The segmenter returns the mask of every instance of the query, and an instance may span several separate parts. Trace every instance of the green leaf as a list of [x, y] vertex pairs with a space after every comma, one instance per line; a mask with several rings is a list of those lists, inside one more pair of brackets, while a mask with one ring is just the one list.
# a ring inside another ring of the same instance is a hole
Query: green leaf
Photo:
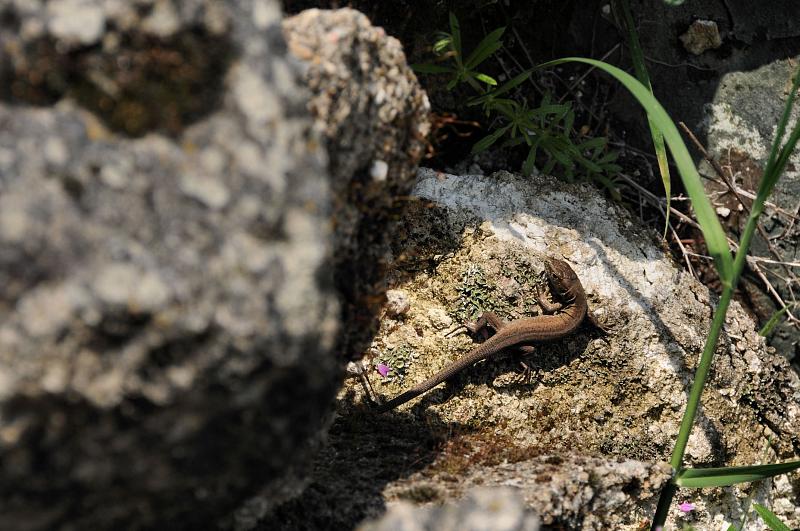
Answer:
[[543, 116], [554, 115], [558, 117], [569, 110], [569, 107], [565, 105], [549, 104], [544, 104], [543, 104], [535, 108], [530, 110], [531, 116]]
[[414, 72], [426, 74], [453, 73], [455, 70], [454, 68], [445, 66], [427, 63], [422, 64], [412, 64], [411, 67]]
[[597, 161], [598, 164], [604, 164], [616, 161], [619, 155], [619, 151], [610, 151], [604, 155], [599, 159]]
[[526, 70], [508, 81], [491, 93], [495, 97], [499, 95], [503, 94], [515, 88], [525, 82], [530, 76], [532, 70]]
[[548, 152], [552, 157], [558, 161], [558, 163], [567, 168], [571, 167], [573, 164], [572, 158], [559, 148], [561, 147], [554, 144], [556, 143], [551, 143]]
[[551, 173], [554, 168], [556, 163], [557, 163], [556, 159], [551, 157], [547, 162], [542, 170], [542, 173], [546, 175], [551, 175]]
[[529, 152], [524, 162], [522, 167], [522, 171], [524, 175], [528, 176], [532, 175], [536, 159], [537, 152], [538, 148], [538, 141], [534, 141], [531, 145]]
[[725, 486], [761, 480], [800, 469], [800, 460], [774, 464], [711, 468], [692, 468], [679, 470], [673, 481], [680, 487], [699, 488]]
[[502, 47], [502, 42], [499, 40], [505, 30], [505, 27], [501, 27], [488, 34], [477, 46], [465, 61], [465, 68], [472, 69], [482, 63], [483, 61]]
[[789, 157], [794, 150], [800, 136], [800, 121], [796, 123], [790, 137], [785, 144], [778, 149], [778, 147], [782, 141], [784, 133], [798, 88], [800, 84], [800, 69], [797, 70], [793, 81], [793, 85], [788, 97], [783, 114], [779, 122], [772, 148], [757, 195], [757, 199], [753, 206], [755, 207], [759, 199], [764, 198], [758, 205], [759, 211], [763, 208], [763, 202], [769, 196], [788, 162]]
[[452, 42], [452, 38], [448, 33], [446, 35], [435, 42], [432, 47], [432, 51], [436, 54], [440, 54], [449, 47], [451, 46]]
[[481, 152], [485, 150], [492, 145], [509, 129], [510, 125], [508, 125], [493, 132], [479, 141], [472, 147], [471, 152], [472, 154], [476, 154]]
[[487, 75], [480, 73], [475, 73], [474, 77], [483, 82], [490, 85], [495, 86], [497, 85], [497, 81], [493, 78]]
[[590, 150], [596, 148], [601, 148], [605, 147], [606, 143], [606, 137], [595, 137], [579, 144], [578, 147], [581, 150]]
[[460, 31], [460, 26], [458, 20], [453, 12], [449, 12], [449, 20], [451, 32], [452, 45], [455, 53], [455, 58], [458, 65], [461, 66], [462, 64], [461, 38]]
[[599, 174], [603, 172], [602, 168], [597, 164], [593, 161], [582, 156], [574, 156], [574, 160], [579, 164], [590, 171], [590, 172]]
[[788, 310], [788, 306], [785, 306], [773, 314], [764, 326], [759, 330], [758, 334], [764, 337], [767, 337], [771, 333], [775, 326], [779, 323], [781, 318]]
[[[615, 12], [622, 11], [622, 21], [628, 34], [628, 42], [632, 61], [637, 79], [653, 93], [643, 54], [629, 6], [628, 0], [614, 0], [613, 5]], [[663, 238], [666, 238], [669, 225], [669, 220], [671, 201], [671, 178], [663, 135], [657, 126], [648, 115], [648, 123], [661, 177], [666, 199], [665, 224]]]
[[702, 182], [691, 157], [676, 127], [665, 110], [648, 89], [632, 76], [620, 69], [604, 62], [585, 58], [572, 57], [555, 60], [539, 65], [539, 69], [569, 62], [579, 62], [591, 65], [610, 74], [626, 87], [645, 109], [648, 114], [663, 135], [678, 168], [685, 188], [690, 197], [709, 252], [714, 259], [723, 286], [730, 286], [733, 281], [733, 259], [723, 229], [707, 196]]
[[526, 143], [526, 139], [524, 137], [520, 136], [519, 137], [511, 138], [508, 139], [501, 144], [501, 147], [516, 147], [516, 146], [521, 144]]
[[663, 0], [664, 3], [673, 7], [679, 6], [683, 4], [685, 0]]
[[756, 228], [758, 218], [762, 212], [766, 201], [784, 170], [789, 158], [800, 138], [800, 121], [796, 123], [789, 139], [781, 146], [784, 134], [800, 82], [800, 67], [795, 72], [792, 88], [785, 104], [784, 111], [778, 125], [775, 137], [772, 144], [770, 155], [753, 204], [740, 240], [740, 250], [737, 254], [734, 264], [734, 272], [738, 276], [745, 266], [746, 254]]
[[512, 101], [499, 100], [493, 103], [492, 108], [497, 110], [501, 114], [513, 121], [518, 111], [518, 105]]
[[771, 531], [791, 531], [789, 527], [784, 524], [777, 516], [764, 506], [754, 502], [753, 507], [754, 509], [764, 521]]
[[564, 120], [563, 128], [565, 133], [570, 135], [572, 132], [575, 116], [574, 112], [570, 111], [566, 113]]
[[490, 102], [498, 99], [497, 97], [517, 87], [529, 78], [531, 71], [527, 70], [513, 78], [496, 89], [489, 92], [479, 97], [470, 100], [467, 105], [472, 106]]

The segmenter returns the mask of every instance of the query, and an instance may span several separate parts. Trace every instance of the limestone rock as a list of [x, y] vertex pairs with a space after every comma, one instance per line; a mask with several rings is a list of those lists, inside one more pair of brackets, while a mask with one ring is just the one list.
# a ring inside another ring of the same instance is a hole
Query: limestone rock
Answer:
[[[260, 0], [220, 3], [201, 0], [121, 2], [63, 0], [59, 2], [3, 2], [0, 6], [0, 219], [0, 529], [208, 528], [225, 518], [243, 500], [258, 493], [276, 502], [303, 483], [295, 476], [314, 445], [340, 376], [332, 351], [337, 311], [330, 270], [330, 196], [324, 156], [304, 105], [308, 99], [294, 63], [286, 54], [277, 2]], [[102, 112], [82, 99], [99, 89]], [[63, 69], [79, 68], [79, 74], [62, 77]]]
[[[653, 516], [657, 496], [671, 473], [667, 464], [716, 301], [707, 289], [663, 254], [656, 233], [637, 225], [625, 211], [588, 186], [567, 185], [549, 177], [523, 177], [504, 172], [488, 176], [455, 176], [422, 169], [414, 193], [420, 197], [396, 243], [395, 256], [405, 256], [392, 267], [393, 288], [407, 292], [411, 307], [402, 320], [386, 319], [370, 350], [376, 358], [405, 349], [418, 355], [403, 359], [404, 380], [369, 374], [374, 389], [389, 398], [425, 379], [474, 348], [476, 341], [464, 335], [451, 336], [429, 317], [433, 310], [446, 312], [455, 323], [462, 323], [489, 309], [508, 319], [537, 315], [536, 286], [541, 284], [542, 258], [552, 255], [568, 260], [585, 286], [591, 307], [609, 330], [606, 336], [589, 326], [560, 341], [540, 345], [527, 360], [535, 375], [530, 383], [518, 380], [518, 363], [511, 356], [482, 362], [395, 411], [379, 415], [366, 405], [362, 387], [352, 382], [339, 394], [338, 416], [331, 429], [330, 445], [319, 457], [308, 490], [298, 499], [279, 507], [263, 528], [289, 521], [296, 529], [313, 529], [325, 520], [344, 528], [363, 518], [373, 518], [400, 499], [418, 504], [447, 503], [462, 497], [471, 486], [514, 486], [545, 525], [587, 529], [636, 529]], [[688, 446], [687, 463], [693, 466], [743, 465], [796, 459], [800, 454], [800, 380], [784, 358], [769, 351], [740, 305], [731, 305], [701, 410]], [[800, 524], [795, 501], [800, 491], [796, 474], [750, 486], [680, 492], [698, 507], [686, 516], [674, 506], [671, 523], [690, 523], [699, 529], [720, 529], [724, 521], [739, 523], [748, 494], [777, 510], [790, 527]]]
[[309, 9], [284, 21], [284, 27], [290, 51], [306, 65], [305, 79], [313, 94], [309, 107], [326, 139], [330, 161], [331, 185], [334, 196], [335, 258], [335, 283], [343, 297], [343, 333], [336, 350], [350, 357], [360, 357], [368, 346], [377, 328], [381, 308], [385, 300], [387, 263], [391, 260], [390, 247], [397, 223], [404, 218], [405, 198], [412, 188], [417, 165], [425, 151], [425, 138], [430, 127], [428, 116], [430, 108], [427, 98], [407, 62], [401, 44], [378, 27], [374, 27], [364, 15], [352, 9], [327, 10]]

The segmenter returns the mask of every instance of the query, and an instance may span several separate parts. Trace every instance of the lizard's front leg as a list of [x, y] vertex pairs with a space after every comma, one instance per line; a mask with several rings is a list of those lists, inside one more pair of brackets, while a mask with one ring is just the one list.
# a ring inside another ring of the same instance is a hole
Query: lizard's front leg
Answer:
[[505, 327], [507, 323], [492, 312], [487, 311], [482, 313], [480, 317], [475, 322], [468, 322], [458, 326], [456, 328], [445, 334], [445, 337], [450, 337], [460, 331], [465, 329], [473, 336], [482, 334], [484, 339], [488, 338], [491, 332], [497, 333], [501, 328]]
[[492, 312], [487, 311], [482, 313], [480, 317], [474, 322], [464, 324], [465, 328], [473, 335], [486, 331], [490, 329], [496, 333], [505, 326], [507, 323]]
[[556, 302], [552, 303], [547, 300], [546, 296], [542, 295], [541, 289], [537, 287], [536, 290], [536, 296], [538, 305], [542, 308], [543, 312], [550, 314], [555, 312], [561, 309], [565, 305], [560, 302]]

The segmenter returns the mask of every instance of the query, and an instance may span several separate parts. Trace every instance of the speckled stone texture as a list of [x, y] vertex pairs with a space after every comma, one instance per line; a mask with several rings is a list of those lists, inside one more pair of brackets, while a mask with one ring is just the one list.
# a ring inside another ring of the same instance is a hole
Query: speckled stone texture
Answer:
[[[797, 74], [797, 58], [771, 62], [753, 70], [730, 72], [722, 76], [712, 103], [705, 106], [708, 149], [728, 174], [728, 178], [745, 194], [755, 194], [761, 181], [777, 126], [784, 109], [793, 76]], [[780, 260], [792, 265], [800, 260], [800, 229], [797, 220], [800, 191], [800, 153], [796, 148], [768, 201], [760, 221], [761, 227], [770, 240], [768, 245], [759, 231], [755, 233], [750, 254], [771, 261]], [[704, 182], [725, 227], [737, 239], [742, 232], [748, 213], [708, 164], [702, 164], [701, 170], [709, 179]], [[759, 320], [764, 324], [782, 307], [760, 279], [751, 273], [745, 275], [740, 284]], [[792, 309], [793, 319], [781, 319], [770, 336], [770, 343], [800, 369], [799, 353], [800, 323], [796, 318], [798, 312]], [[757, 264], [783, 301], [791, 305], [798, 295], [795, 281], [796, 267], [762, 261]], [[784, 143], [798, 114], [796, 104], [785, 139]], [[744, 200], [750, 202], [753, 195]]]
[[[520, 380], [518, 361], [511, 356], [481, 362], [415, 400], [380, 416], [367, 406], [361, 385], [349, 382], [341, 392], [328, 446], [319, 456], [309, 487], [301, 498], [281, 506], [261, 529], [271, 529], [280, 521], [291, 522], [293, 529], [316, 529], [326, 520], [343, 529], [364, 518], [373, 518], [400, 500], [435, 505], [459, 499], [473, 486], [514, 486], [544, 525], [571, 529], [636, 531], [653, 515], [659, 491], [669, 477], [669, 458], [716, 300], [710, 292], [663, 253], [656, 233], [637, 224], [623, 208], [608, 201], [593, 187], [566, 184], [545, 176], [524, 177], [501, 171], [492, 175], [451, 175], [421, 169], [415, 192], [420, 198], [397, 240], [389, 285], [403, 294], [409, 308], [400, 315], [386, 314], [369, 353], [371, 385], [384, 397], [392, 397], [427, 378], [470, 351], [481, 338], [449, 333], [487, 309], [506, 319], [534, 316], [545, 256], [567, 259], [583, 284], [592, 309], [609, 330], [605, 336], [588, 325], [560, 341], [540, 345], [526, 360], [534, 375], [531, 381]], [[687, 447], [686, 462], [694, 466], [745, 465], [798, 459], [800, 453], [800, 380], [785, 359], [769, 350], [738, 302], [731, 305], [697, 422]], [[771, 507], [791, 527], [800, 525], [798, 473], [751, 485], [728, 488], [679, 491], [679, 501], [692, 500], [697, 510], [685, 515], [674, 505], [669, 525], [689, 523], [700, 529], [726, 529], [725, 522], [740, 525], [747, 497]], [[389, 360], [390, 373], [384, 378], [373, 367], [381, 360]]]
[[392, 259], [390, 248], [398, 221], [402, 221], [418, 163], [425, 151], [425, 138], [430, 127], [428, 115], [430, 108], [427, 97], [407, 63], [400, 41], [386, 35], [382, 28], [373, 26], [363, 14], [351, 9], [327, 10], [310, 9], [283, 21], [289, 50], [306, 65], [305, 79], [313, 94], [309, 107], [327, 141], [334, 206], [333, 219], [336, 245], [334, 257], [336, 287], [342, 294], [344, 331], [335, 350], [349, 358], [360, 358], [369, 345], [378, 327], [378, 319], [385, 298], [387, 265]]
[[[243, 499], [259, 494], [276, 501], [300, 484], [284, 477], [307, 458], [340, 374], [332, 353], [338, 311], [330, 272], [329, 189], [324, 156], [305, 106], [308, 98], [283, 40], [277, 1], [147, 1], [135, 2], [56, 0], [46, 3], [0, 2], [0, 79], [4, 80], [0, 96], [0, 529], [201, 529], [217, 526]], [[201, 108], [181, 106], [185, 99], [203, 102]], [[97, 100], [97, 110], [82, 103]]]
[[510, 488], [480, 488], [472, 490], [461, 502], [439, 506], [416, 507], [408, 502], [396, 504], [379, 520], [366, 523], [358, 527], [358, 531], [423, 531], [427, 530], [448, 531], [536, 531], [540, 529], [539, 519], [531, 512], [526, 510], [517, 492]]

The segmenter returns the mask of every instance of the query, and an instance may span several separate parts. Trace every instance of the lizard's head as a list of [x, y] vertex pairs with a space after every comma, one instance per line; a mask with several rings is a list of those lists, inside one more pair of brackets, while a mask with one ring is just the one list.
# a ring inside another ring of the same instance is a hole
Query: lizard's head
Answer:
[[568, 299], [572, 299], [575, 295], [572, 291], [577, 284], [578, 280], [576, 274], [568, 264], [567, 262], [556, 258], [547, 258], [545, 261], [545, 271], [552, 290], [557, 293], [563, 298]]

